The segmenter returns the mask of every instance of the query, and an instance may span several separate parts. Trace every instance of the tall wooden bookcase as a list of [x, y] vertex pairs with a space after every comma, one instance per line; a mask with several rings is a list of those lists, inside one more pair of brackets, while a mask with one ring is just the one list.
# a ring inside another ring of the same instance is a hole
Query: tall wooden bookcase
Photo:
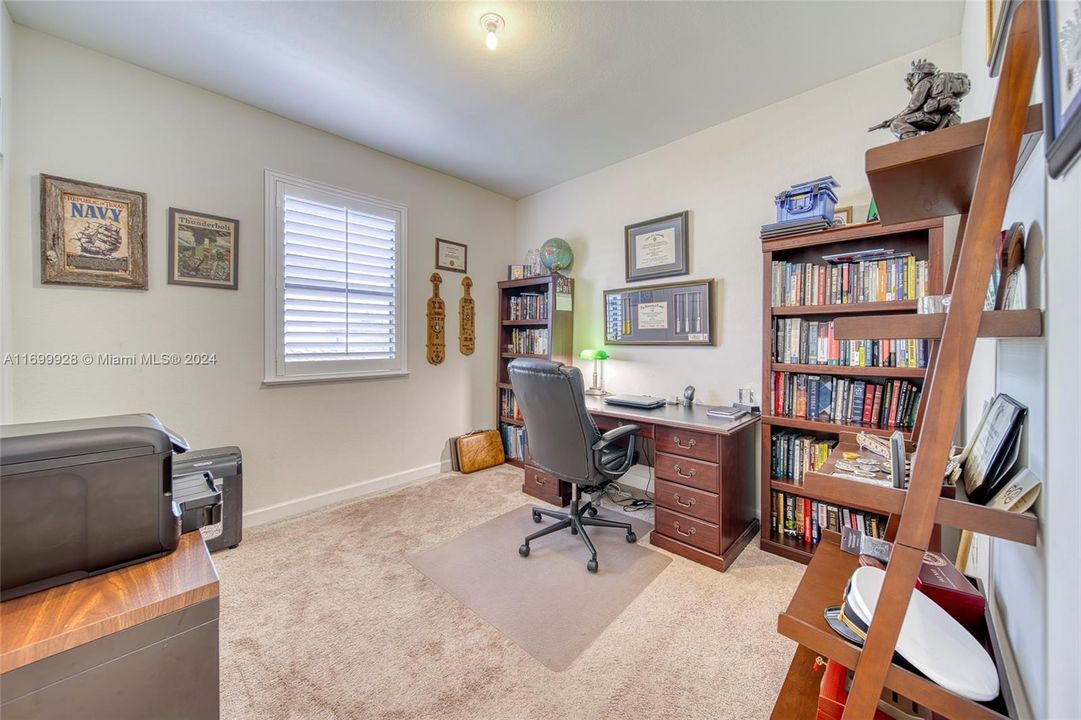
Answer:
[[[780, 416], [773, 413], [774, 404], [773, 379], [775, 372], [781, 372], [887, 382], [900, 378], [921, 385], [927, 369], [908, 367], [867, 367], [843, 365], [778, 363], [774, 361], [774, 320], [791, 318], [824, 321], [851, 315], [873, 315], [888, 316], [916, 313], [916, 299], [877, 302], [787, 305], [773, 305], [773, 261], [826, 265], [822, 256], [883, 248], [910, 254], [913, 259], [927, 261], [928, 294], [941, 294], [943, 281], [943, 221], [938, 218], [884, 226], [876, 222], [850, 226], [763, 241], [763, 326], [761, 498], [761, 518], [760, 545], [763, 550], [805, 563], [811, 558], [815, 545], [798, 538], [776, 533], [771, 522], [773, 492], [781, 492], [799, 499], [819, 500], [802, 484], [772, 476], [772, 443], [775, 433], [797, 430], [817, 439], [838, 439], [840, 434], [862, 431], [888, 436], [893, 429]], [[918, 434], [920, 417], [916, 426], [904, 434], [909, 441]]]
[[828, 471], [842, 449], [838, 448], [822, 470], [805, 476], [806, 488], [817, 497], [892, 515], [896, 519], [886, 531], [893, 547], [867, 637], [862, 645], [851, 644], [833, 631], [823, 618], [823, 608], [840, 603], [846, 582], [860, 565], [856, 557], [840, 551], [838, 534], [826, 532], [787, 608], [778, 617], [777, 631], [799, 644], [772, 715], [773, 720], [798, 720], [815, 717], [818, 678], [807, 662], [812, 655], [829, 658], [855, 671], [842, 720], [861, 720], [872, 716], [885, 688], [946, 717], [979, 720], [1013, 720], [1019, 716], [1009, 674], [1005, 671], [991, 614], [973, 634], [987, 646], [999, 673], [1000, 696], [990, 702], [976, 702], [935, 683], [894, 660], [898, 636], [936, 523], [1030, 545], [1037, 544], [1039, 520], [1033, 512], [1015, 513], [969, 502], [959, 484], [956, 498], [942, 497], [943, 467], [950, 450], [977, 337], [1036, 337], [1043, 333], [1040, 310], [983, 311], [984, 299], [994, 262], [995, 238], [1003, 226], [1011, 183], [1040, 129], [1040, 108], [1029, 106], [1039, 54], [1038, 4], [1036, 0], [1018, 0], [1011, 20], [1004, 62], [989, 120], [968, 123], [867, 151], [867, 172], [883, 220], [896, 226], [935, 214], [964, 213], [962, 226], [945, 287], [952, 300], [945, 314], [859, 318], [848, 315], [835, 323], [836, 336], [843, 339], [916, 337], [936, 340], [925, 384], [923, 422], [907, 490], [886, 488], [836, 477]]
[[[571, 365], [573, 357], [573, 280], [557, 273], [533, 277], [498, 282], [498, 322], [496, 415], [502, 433], [504, 425], [523, 427], [523, 420], [503, 413], [503, 394], [513, 394], [507, 367], [515, 358], [524, 357], [550, 359]], [[570, 499], [570, 485], [529, 466], [529, 458], [527, 453], [524, 459], [508, 458], [507, 463], [525, 469], [523, 491], [539, 499], [562, 506]], [[515, 331], [546, 330], [548, 338], [547, 352], [532, 354], [514, 352], [512, 343]], [[543, 297], [546, 309], [545, 318], [528, 318], [512, 317], [512, 303], [523, 297]]]

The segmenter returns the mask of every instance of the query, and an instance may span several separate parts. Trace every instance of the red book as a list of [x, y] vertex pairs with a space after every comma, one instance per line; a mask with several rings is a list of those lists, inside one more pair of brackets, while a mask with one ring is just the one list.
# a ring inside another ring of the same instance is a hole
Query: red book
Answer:
[[899, 396], [900, 394], [900, 381], [894, 380], [892, 384], [893, 393], [892, 394], [890, 408], [886, 424], [887, 427], [892, 427], [896, 424], [896, 420]]
[[812, 542], [811, 502], [808, 498], [803, 498], [803, 519], [804, 541], [809, 544]]
[[983, 624], [986, 600], [965, 576], [941, 553], [925, 552], [921, 569], [917, 578], [916, 587], [963, 625], [970, 627], [977, 627]]
[[841, 282], [842, 294], [842, 303], [847, 303], [851, 302], [849, 287], [849, 266], [847, 263], [842, 266], [841, 272], [842, 278]]
[[880, 390], [880, 386], [869, 383], [866, 387], [866, 392], [863, 409], [862, 424], [870, 424], [872, 419], [874, 402]]

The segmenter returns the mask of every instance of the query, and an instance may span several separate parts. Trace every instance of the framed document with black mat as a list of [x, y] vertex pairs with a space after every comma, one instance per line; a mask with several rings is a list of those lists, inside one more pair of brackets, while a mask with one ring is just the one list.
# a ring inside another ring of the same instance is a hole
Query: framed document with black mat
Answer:
[[645, 345], [713, 345], [713, 279], [604, 291], [604, 304], [606, 316], [606, 344]]

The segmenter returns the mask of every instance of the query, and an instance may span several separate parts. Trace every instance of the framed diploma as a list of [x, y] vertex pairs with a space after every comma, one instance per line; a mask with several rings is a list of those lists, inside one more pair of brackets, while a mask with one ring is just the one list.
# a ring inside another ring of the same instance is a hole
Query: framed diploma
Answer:
[[1027, 412], [1026, 407], [1007, 395], [999, 393], [986, 411], [974, 437], [966, 450], [962, 472], [964, 487], [969, 500], [975, 503], [984, 504], [996, 494], [1008, 480], [1006, 474], [1016, 461], [1020, 448], [1022, 426]]
[[679, 213], [649, 220], [625, 227], [626, 280], [630, 282], [672, 276], [689, 274], [689, 210]]
[[606, 344], [639, 345], [713, 345], [713, 280], [699, 280], [671, 284], [608, 290], [604, 292], [604, 304], [606, 316]]
[[463, 273], [467, 273], [467, 245], [439, 238], [436, 238], [436, 253], [435, 266], [437, 270], [442, 270]]

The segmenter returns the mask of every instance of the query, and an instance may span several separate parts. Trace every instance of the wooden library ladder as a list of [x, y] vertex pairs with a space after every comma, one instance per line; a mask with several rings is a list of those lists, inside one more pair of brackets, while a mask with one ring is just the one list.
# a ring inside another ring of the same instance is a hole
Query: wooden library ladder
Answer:
[[961, 246], [953, 273], [952, 296], [933, 368], [929, 371], [922, 430], [910, 484], [904, 500], [883, 587], [866, 642], [854, 669], [855, 675], [843, 720], [860, 720], [872, 717], [885, 684], [901, 627], [932, 532], [942, 484], [943, 471], [961, 409], [964, 387], [982, 317], [985, 294], [993, 266], [995, 241], [1000, 232], [1027, 117], [1039, 52], [1037, 0], [1021, 0], [1016, 8], [1008, 36], [1006, 55], [988, 126], [968, 216], [959, 241]]

